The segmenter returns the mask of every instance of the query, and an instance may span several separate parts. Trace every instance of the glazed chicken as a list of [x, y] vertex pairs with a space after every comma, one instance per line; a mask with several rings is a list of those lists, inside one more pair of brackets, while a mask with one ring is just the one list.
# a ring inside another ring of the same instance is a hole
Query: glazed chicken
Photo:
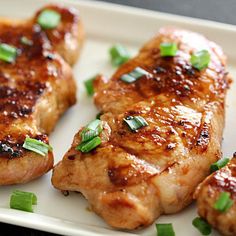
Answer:
[[[195, 196], [197, 200], [198, 212], [201, 217], [205, 219], [215, 228], [220, 231], [223, 235], [234, 236], [236, 235], [236, 156], [234, 156], [230, 163], [225, 167], [215, 172], [204, 180], [199, 186], [196, 191]], [[219, 198], [222, 192], [230, 193], [230, 199], [233, 200], [233, 204], [226, 212], [221, 212], [214, 208], [215, 204]]]
[[[225, 67], [225, 57], [220, 47], [199, 34], [183, 30], [168, 27], [160, 30], [159, 34], [150, 41], [140, 50], [138, 55], [121, 66], [109, 80], [102, 76], [98, 76], [94, 82], [95, 92], [95, 103], [102, 113], [101, 120], [103, 124], [103, 130], [100, 135], [102, 144], [86, 154], [75, 149], [81, 142], [82, 131], [76, 134], [70, 150], [66, 153], [62, 161], [56, 165], [53, 172], [52, 181], [54, 187], [60, 190], [77, 191], [81, 192], [89, 202], [93, 210], [105, 219], [107, 223], [114, 227], [124, 229], [133, 229], [149, 225], [162, 214], [171, 214], [179, 211], [192, 202], [194, 189], [209, 173], [209, 166], [221, 157], [221, 143], [224, 124], [224, 102], [229, 80]], [[208, 67], [200, 71], [193, 68], [190, 62], [191, 54], [204, 48], [210, 53], [211, 59]], [[140, 115], [148, 124], [133, 133], [123, 119]], [[178, 47], [177, 54], [173, 57], [164, 57], [160, 55], [160, 44], [166, 42], [176, 43]], [[147, 72], [137, 80], [131, 83], [126, 82], [121, 79], [123, 75], [128, 74], [138, 67]]]
[[[6, 44], [11, 47], [15, 47], [17, 51], [15, 61], [9, 63], [1, 59], [0, 62], [0, 185], [7, 185], [11, 184], [24, 183], [42, 175], [53, 167], [53, 155], [51, 151], [47, 155], [43, 156], [22, 147], [26, 136], [48, 144], [48, 135], [53, 129], [60, 116], [71, 106], [76, 102], [76, 86], [73, 79], [71, 66], [76, 62], [81, 46], [83, 37], [83, 33], [79, 15], [75, 9], [69, 9], [57, 6], [49, 5], [40, 10], [32, 19], [22, 21], [0, 18], [0, 40], [1, 46]], [[60, 16], [60, 22], [54, 29], [43, 29], [37, 22], [38, 17], [45, 9], [57, 12]]]

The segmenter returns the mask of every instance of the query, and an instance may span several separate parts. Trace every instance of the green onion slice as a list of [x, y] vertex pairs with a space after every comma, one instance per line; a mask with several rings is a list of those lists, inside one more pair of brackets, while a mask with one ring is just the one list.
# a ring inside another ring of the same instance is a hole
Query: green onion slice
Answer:
[[30, 192], [26, 192], [18, 190], [14, 190], [16, 191], [13, 191], [10, 200], [10, 208], [14, 209], [23, 210], [21, 211], [33, 212], [33, 205], [37, 205], [37, 198], [35, 194]]
[[206, 50], [202, 50], [197, 52], [193, 54], [192, 55], [190, 61], [193, 67], [199, 70], [201, 70], [207, 67], [210, 62], [210, 55], [208, 51]]
[[89, 123], [86, 127], [91, 130], [97, 131], [98, 129], [99, 133], [102, 131], [102, 124], [101, 120], [97, 119], [95, 119], [95, 120]]
[[229, 210], [233, 204], [234, 203], [232, 199], [230, 199], [230, 193], [228, 192], [221, 192], [221, 193], [218, 199], [215, 203], [214, 205], [214, 209], [215, 209], [221, 212], [225, 212]]
[[82, 130], [80, 134], [82, 142], [85, 142], [90, 140], [97, 136], [101, 133], [103, 129], [101, 120], [97, 119], [95, 119], [95, 120], [91, 122]]
[[17, 48], [14, 47], [10, 45], [3, 43], [1, 43], [0, 46], [0, 60], [11, 63], [15, 61], [17, 54]]
[[227, 165], [230, 160], [229, 158], [223, 158], [219, 160], [211, 165], [210, 168], [211, 173], [212, 173], [222, 168]]
[[48, 151], [52, 151], [52, 147], [49, 145], [43, 142], [36, 139], [31, 139], [33, 138], [26, 137], [24, 142], [23, 147], [28, 150], [32, 151], [43, 156], [44, 156], [49, 153], [48, 152]]
[[37, 19], [37, 23], [44, 29], [52, 29], [57, 27], [60, 22], [61, 18], [61, 15], [57, 12], [53, 10], [45, 9], [39, 15]]
[[132, 83], [134, 82], [143, 76], [150, 74], [145, 70], [139, 67], [136, 67], [134, 70], [127, 74], [122, 75], [120, 79], [123, 81], [127, 83]]
[[160, 46], [160, 53], [162, 57], [171, 56], [175, 56], [177, 52], [178, 48], [177, 49], [177, 44], [175, 43], [161, 43]]
[[207, 235], [211, 234], [211, 226], [203, 219], [199, 217], [196, 217], [192, 222], [193, 226], [197, 228], [202, 234], [203, 235]]
[[28, 39], [26, 36], [22, 36], [20, 39], [20, 42], [25, 45], [30, 46], [34, 45], [33, 44], [32, 40]]
[[128, 52], [125, 47], [124, 48], [121, 44], [117, 44], [112, 47], [111, 47], [109, 51], [112, 65], [115, 66], [119, 66], [126, 62], [130, 59], [130, 56]]
[[97, 136], [98, 136], [98, 132], [94, 131], [95, 130], [84, 129], [81, 133], [81, 138], [82, 142], [85, 142], [90, 140]]
[[84, 84], [88, 95], [91, 96], [94, 94], [94, 90], [93, 83], [96, 78], [96, 76], [93, 77], [85, 81]]
[[101, 138], [99, 137], [94, 137], [94, 138], [86, 142], [83, 142], [79, 144], [76, 148], [76, 150], [78, 150], [84, 153], [90, 152], [90, 151], [94, 149], [101, 144]]
[[156, 224], [157, 236], [175, 236], [175, 233], [173, 227], [171, 223], [167, 223], [169, 224]]
[[88, 152], [92, 150], [101, 144], [101, 140], [98, 136], [102, 131], [103, 130], [102, 121], [98, 119], [95, 119], [95, 120], [89, 123], [80, 133], [81, 138], [81, 142], [76, 148], [76, 150], [78, 150], [82, 152]]
[[142, 127], [144, 127], [148, 125], [147, 121], [141, 116], [129, 116], [123, 119], [124, 121], [128, 126], [131, 130], [131, 131], [135, 131], [141, 128]]

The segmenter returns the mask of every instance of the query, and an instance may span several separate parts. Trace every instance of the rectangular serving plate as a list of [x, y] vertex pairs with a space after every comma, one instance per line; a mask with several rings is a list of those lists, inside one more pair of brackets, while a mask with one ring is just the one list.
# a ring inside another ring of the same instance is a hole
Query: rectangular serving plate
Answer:
[[[168, 25], [179, 27], [202, 33], [210, 39], [220, 44], [228, 57], [229, 71], [236, 79], [236, 53], [234, 53], [236, 33], [236, 26], [196, 19], [129, 7], [93, 1], [65, 0], [50, 1], [44, 0], [30, 1], [32, 0], [10, 1], [0, 0], [1, 5], [0, 12], [0, 16], [4, 16], [12, 18], [24, 18], [32, 16], [37, 9], [48, 3], [59, 3], [69, 6], [77, 7], [80, 10], [86, 32], [86, 42], [80, 59], [74, 68], [74, 75], [78, 85], [78, 103], [65, 114], [59, 122], [55, 130], [50, 137], [50, 141], [54, 148], [55, 160], [55, 164], [59, 161], [70, 146], [74, 135], [82, 125], [84, 125], [94, 118], [97, 112], [91, 98], [87, 97], [83, 84], [84, 80], [98, 73], [102, 73], [108, 76], [112, 74], [114, 70], [109, 63], [108, 50], [111, 45], [118, 42], [124, 44], [134, 55], [141, 46], [149, 39], [158, 32], [160, 27]], [[147, 228], [142, 230], [132, 231], [119, 231], [111, 228], [99, 217], [89, 210], [87, 202], [80, 193], [71, 193], [68, 197], [64, 197], [61, 193], [53, 188], [50, 180], [51, 176], [51, 172], [44, 176], [27, 184], [14, 186], [0, 187], [0, 221], [3, 222], [51, 232], [64, 235], [88, 236], [101, 235], [156, 235], [155, 226], [154, 224]], [[236, 87], [233, 83], [227, 97], [226, 126], [224, 134], [223, 149], [224, 156], [231, 156], [236, 149], [236, 132], [233, 127], [236, 127]], [[191, 221], [197, 214], [195, 205], [193, 204], [180, 213], [168, 216], [162, 216], [155, 222], [164, 223], [173, 223], [176, 235], [187, 236], [195, 236], [199, 235], [196, 229], [192, 227]], [[11, 192], [16, 189], [31, 191], [37, 194], [38, 198], [38, 204], [34, 213], [30, 213], [9, 209], [9, 199]], [[215, 230], [211, 235], [219, 235]]]

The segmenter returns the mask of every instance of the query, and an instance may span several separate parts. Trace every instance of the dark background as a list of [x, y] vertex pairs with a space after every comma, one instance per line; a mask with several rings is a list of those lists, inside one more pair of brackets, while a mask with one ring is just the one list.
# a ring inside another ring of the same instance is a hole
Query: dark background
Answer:
[[[109, 2], [127, 5], [154, 10], [170, 13], [181, 15], [189, 16], [199, 18], [212, 20], [236, 25], [236, 0], [99, 0], [102, 1]], [[0, 223], [1, 232], [0, 235], [3, 236], [51, 236], [56, 235], [48, 233], [34, 230], [6, 224]]]
[[207, 19], [236, 25], [236, 0], [101, 0], [99, 1], [109, 2], [126, 5], [154, 10], [164, 12], [193, 17], [198, 18]]

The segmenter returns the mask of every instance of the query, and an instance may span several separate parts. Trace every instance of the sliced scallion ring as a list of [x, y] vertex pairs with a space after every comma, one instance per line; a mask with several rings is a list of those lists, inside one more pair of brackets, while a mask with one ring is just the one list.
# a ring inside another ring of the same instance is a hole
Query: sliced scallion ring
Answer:
[[220, 196], [219, 197], [215, 203], [214, 205], [214, 209], [215, 209], [221, 212], [225, 212], [229, 210], [233, 204], [234, 203], [232, 199], [230, 197], [230, 193], [228, 192], [221, 192]]
[[29, 39], [25, 36], [23, 36], [20, 38], [20, 42], [25, 45], [30, 46], [34, 45], [33, 44], [33, 41]]
[[145, 76], [149, 74], [147, 71], [139, 67], [136, 67], [134, 70], [127, 74], [122, 75], [120, 79], [125, 82], [128, 83], [132, 83], [139, 79], [143, 76]]
[[177, 44], [175, 43], [169, 42], [169, 43], [167, 42], [165, 43], [161, 43], [160, 46], [160, 53], [162, 57], [171, 56], [175, 56], [177, 52], [178, 48], [177, 49]]
[[49, 145], [39, 140], [30, 138], [28, 137], [26, 137], [24, 142], [23, 147], [28, 150], [32, 151], [43, 156], [47, 155], [48, 153], [48, 151], [52, 151], [52, 147]]
[[16, 191], [13, 191], [10, 200], [10, 208], [14, 209], [23, 210], [21, 211], [33, 212], [33, 205], [37, 205], [37, 198], [35, 194], [30, 192], [26, 192], [18, 190], [14, 190]]
[[211, 234], [211, 226], [203, 219], [199, 217], [196, 217], [192, 222], [193, 226], [197, 228], [202, 234], [203, 235], [207, 235]]
[[17, 48], [15, 48], [15, 47], [4, 43], [0, 43], [0, 60], [10, 63], [14, 62], [16, 58], [17, 54]]
[[168, 224], [156, 224], [157, 236], [175, 236], [175, 231], [174, 233], [173, 225], [170, 223], [166, 223]]
[[212, 173], [222, 168], [227, 165], [230, 160], [229, 158], [223, 158], [219, 160], [211, 165], [210, 168], [211, 173]]
[[141, 116], [129, 116], [123, 119], [124, 121], [128, 126], [131, 130], [132, 131], [137, 131], [139, 129], [148, 125], [147, 121]]
[[37, 19], [37, 23], [44, 29], [53, 29], [57, 27], [60, 22], [61, 18], [61, 15], [57, 12], [53, 10], [48, 9], [44, 9], [39, 15]]
[[196, 52], [193, 54], [192, 55], [190, 61], [193, 67], [199, 70], [201, 70], [207, 67], [210, 62], [210, 55], [208, 51], [206, 50], [202, 50], [197, 52]]
[[103, 129], [101, 120], [97, 119], [95, 119], [95, 120], [91, 122], [82, 130], [80, 134], [81, 138], [81, 142], [85, 142], [90, 140], [97, 136], [101, 133]]
[[117, 44], [112, 47], [111, 47], [109, 51], [112, 65], [115, 66], [119, 66], [126, 62], [130, 59], [130, 56], [128, 52], [125, 47], [120, 44]]
[[76, 148], [76, 150], [78, 150], [84, 153], [87, 153], [94, 149], [101, 144], [101, 138], [97, 136], [90, 140], [89, 141], [80, 143]]

